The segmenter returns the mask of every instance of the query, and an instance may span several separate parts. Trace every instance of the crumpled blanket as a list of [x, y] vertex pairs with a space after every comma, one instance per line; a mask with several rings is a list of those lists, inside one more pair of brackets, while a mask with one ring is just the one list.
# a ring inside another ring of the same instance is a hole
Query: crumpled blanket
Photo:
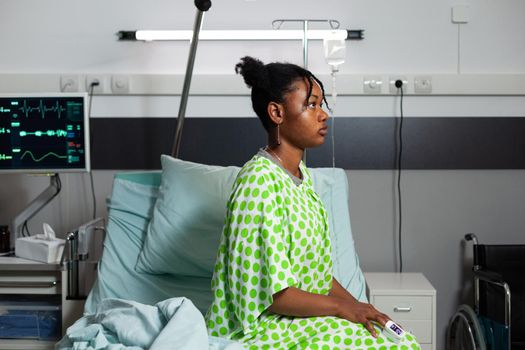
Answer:
[[120, 299], [105, 299], [98, 306], [94, 314], [86, 314], [68, 329], [63, 339], [56, 344], [55, 349], [68, 350], [138, 350], [142, 349], [159, 350], [175, 349], [188, 350], [211, 349], [218, 350], [225, 349], [230, 350], [243, 349], [241, 344], [208, 336], [204, 319], [202, 315], [189, 299], [183, 298], [171, 298], [158, 303], [154, 306], [146, 305], [132, 301]]

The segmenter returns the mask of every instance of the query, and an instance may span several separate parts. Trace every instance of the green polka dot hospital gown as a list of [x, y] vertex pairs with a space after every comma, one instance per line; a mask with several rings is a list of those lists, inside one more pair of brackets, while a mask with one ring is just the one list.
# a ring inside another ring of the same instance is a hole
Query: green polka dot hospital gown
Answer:
[[330, 237], [326, 212], [319, 196], [314, 192], [311, 177], [305, 165], [301, 161], [300, 168], [303, 178], [302, 182], [278, 165], [265, 150], [261, 150], [240, 170], [227, 206], [227, 213], [212, 282], [213, 302], [206, 316], [210, 335], [237, 340], [250, 349], [377, 349], [386, 350], [419, 349], [419, 345], [410, 334], [399, 344], [392, 343], [384, 337], [373, 338], [363, 325], [335, 317], [291, 317], [272, 313], [266, 310], [273, 302], [273, 294], [292, 286], [313, 293], [327, 295], [332, 287], [332, 267]]

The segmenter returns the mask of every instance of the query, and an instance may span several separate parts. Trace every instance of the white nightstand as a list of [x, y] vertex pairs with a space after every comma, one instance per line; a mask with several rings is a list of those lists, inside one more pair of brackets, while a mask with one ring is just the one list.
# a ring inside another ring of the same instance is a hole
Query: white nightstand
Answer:
[[[66, 328], [70, 326], [75, 320], [82, 316], [84, 300], [70, 300], [66, 299], [67, 289], [67, 272], [61, 270], [59, 264], [46, 264], [29, 260], [13, 257], [0, 257], [0, 300], [6, 295], [40, 295], [45, 296], [60, 295], [62, 324], [62, 334], [64, 334]], [[0, 339], [0, 350], [52, 350], [56, 341], [42, 341], [30, 339]]]
[[421, 345], [422, 350], [436, 350], [436, 291], [422, 273], [364, 273], [367, 284], [367, 293], [370, 303], [378, 309], [393, 318], [394, 320], [416, 336]]

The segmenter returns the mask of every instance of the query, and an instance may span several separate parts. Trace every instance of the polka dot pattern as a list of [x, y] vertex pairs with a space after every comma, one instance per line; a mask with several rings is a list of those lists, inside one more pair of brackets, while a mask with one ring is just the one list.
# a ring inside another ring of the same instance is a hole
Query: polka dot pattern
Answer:
[[[346, 349], [350, 348], [379, 349], [379, 344], [398, 346], [381, 337], [381, 344], [367, 332], [363, 326], [333, 317], [296, 318], [273, 314], [265, 311], [273, 302], [273, 294], [291, 286], [313, 293], [327, 295], [332, 286], [332, 263], [327, 214], [319, 197], [313, 189], [310, 174], [302, 162], [300, 166], [304, 181], [298, 187], [283, 170], [266, 158], [256, 155], [240, 170], [227, 206], [227, 212], [212, 283], [213, 301], [206, 317], [210, 335], [228, 338], [243, 342], [251, 349]], [[418, 344], [414, 341], [405, 343], [413, 349], [412, 343]]]

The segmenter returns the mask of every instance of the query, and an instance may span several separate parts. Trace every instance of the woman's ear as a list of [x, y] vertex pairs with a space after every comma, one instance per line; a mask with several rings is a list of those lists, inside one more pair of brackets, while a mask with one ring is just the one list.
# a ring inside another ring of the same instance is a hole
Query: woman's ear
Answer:
[[278, 125], [282, 123], [283, 122], [284, 110], [282, 105], [278, 103], [274, 102], [270, 102], [267, 108], [267, 112], [269, 116], [273, 123]]

